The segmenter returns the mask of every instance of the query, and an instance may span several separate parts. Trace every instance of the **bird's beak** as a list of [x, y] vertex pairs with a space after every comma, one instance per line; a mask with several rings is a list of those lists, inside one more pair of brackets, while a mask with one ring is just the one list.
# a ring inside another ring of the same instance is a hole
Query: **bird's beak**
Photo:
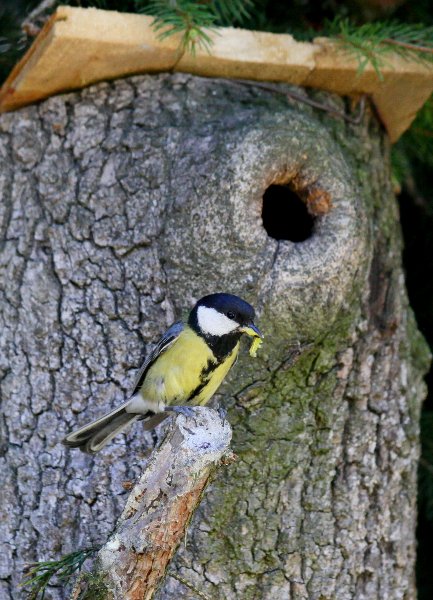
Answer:
[[254, 338], [263, 338], [262, 334], [256, 325], [252, 322], [251, 322], [246, 325], [240, 328], [240, 331]]

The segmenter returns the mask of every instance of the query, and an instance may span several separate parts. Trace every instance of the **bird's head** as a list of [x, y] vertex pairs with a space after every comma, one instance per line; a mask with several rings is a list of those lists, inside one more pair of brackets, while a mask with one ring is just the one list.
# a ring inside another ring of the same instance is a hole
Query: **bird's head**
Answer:
[[206, 337], [239, 336], [244, 333], [254, 338], [261, 338], [263, 337], [260, 331], [254, 323], [255, 312], [253, 307], [245, 301], [234, 295], [223, 293], [216, 293], [201, 298], [196, 304], [190, 314], [189, 323], [197, 332]]

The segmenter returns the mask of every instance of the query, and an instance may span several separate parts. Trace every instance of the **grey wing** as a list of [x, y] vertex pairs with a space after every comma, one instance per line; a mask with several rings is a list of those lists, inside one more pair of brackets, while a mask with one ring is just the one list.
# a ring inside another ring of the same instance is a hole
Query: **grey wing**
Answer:
[[156, 358], [174, 343], [184, 329], [184, 325], [182, 321], [177, 321], [167, 329], [153, 350], [146, 359], [140, 369], [136, 377], [130, 396], [134, 395], [139, 391], [143, 384], [147, 372], [152, 363], [156, 360]]

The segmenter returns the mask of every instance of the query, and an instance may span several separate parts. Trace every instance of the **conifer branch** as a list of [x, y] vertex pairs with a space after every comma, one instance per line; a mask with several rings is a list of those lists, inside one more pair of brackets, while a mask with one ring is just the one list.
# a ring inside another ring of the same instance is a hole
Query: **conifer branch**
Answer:
[[65, 555], [58, 560], [48, 561], [40, 561], [29, 565], [21, 587], [29, 587], [29, 600], [44, 599], [47, 587], [51, 582], [54, 577], [66, 583], [72, 576], [81, 571], [82, 566], [87, 559], [99, 550], [97, 546], [76, 551]]
[[418, 45], [413, 44], [406, 42], [401, 41], [387, 38], [389, 39], [384, 40], [384, 43], [401, 47], [411, 51], [420, 52], [424, 52], [433, 54], [433, 47], [429, 47]]
[[137, 6], [141, 12], [154, 16], [153, 29], [159, 33], [159, 38], [164, 39], [175, 34], [181, 34], [179, 49], [180, 57], [187, 51], [194, 55], [198, 46], [209, 52], [212, 44], [212, 40], [208, 33], [218, 25], [240, 23], [249, 16], [249, 8], [252, 4], [252, 0], [205, 0], [201, 2], [186, 0], [136, 0]]
[[406, 60], [410, 60], [423, 63], [433, 63], [433, 27], [427, 27], [421, 24], [408, 24], [395, 21], [367, 23], [360, 26], [355, 26], [347, 19], [338, 18], [327, 25], [329, 35], [334, 38], [343, 50], [355, 56], [358, 60], [360, 74], [369, 64], [373, 67], [380, 79], [382, 79], [381, 69], [386, 65], [386, 56], [395, 53]]

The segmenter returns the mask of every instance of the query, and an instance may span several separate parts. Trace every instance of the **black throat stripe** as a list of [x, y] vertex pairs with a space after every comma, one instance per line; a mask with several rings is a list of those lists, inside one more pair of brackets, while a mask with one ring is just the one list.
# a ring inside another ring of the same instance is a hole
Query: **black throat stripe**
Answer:
[[193, 311], [190, 315], [188, 322], [189, 326], [193, 329], [195, 333], [205, 340], [219, 364], [231, 353], [240, 339], [242, 334], [238, 331], [219, 336], [210, 335], [203, 332], [199, 326], [196, 311]]
[[239, 341], [242, 333], [236, 332], [232, 333], [221, 336], [202, 335], [217, 360], [218, 364], [222, 363], [224, 359], [230, 355]]
[[239, 341], [242, 334], [238, 331], [220, 336], [214, 336], [204, 333], [198, 326], [195, 328], [193, 327], [194, 331], [203, 339], [204, 339], [208, 346], [211, 350], [218, 364], [221, 364], [225, 358], [229, 356]]
[[202, 370], [199, 377], [200, 381], [198, 385], [190, 394], [186, 400], [186, 402], [190, 402], [200, 394], [204, 390], [211, 380], [212, 374], [217, 367], [223, 362], [223, 359], [217, 360], [213, 359], [209, 359], [206, 366]]

